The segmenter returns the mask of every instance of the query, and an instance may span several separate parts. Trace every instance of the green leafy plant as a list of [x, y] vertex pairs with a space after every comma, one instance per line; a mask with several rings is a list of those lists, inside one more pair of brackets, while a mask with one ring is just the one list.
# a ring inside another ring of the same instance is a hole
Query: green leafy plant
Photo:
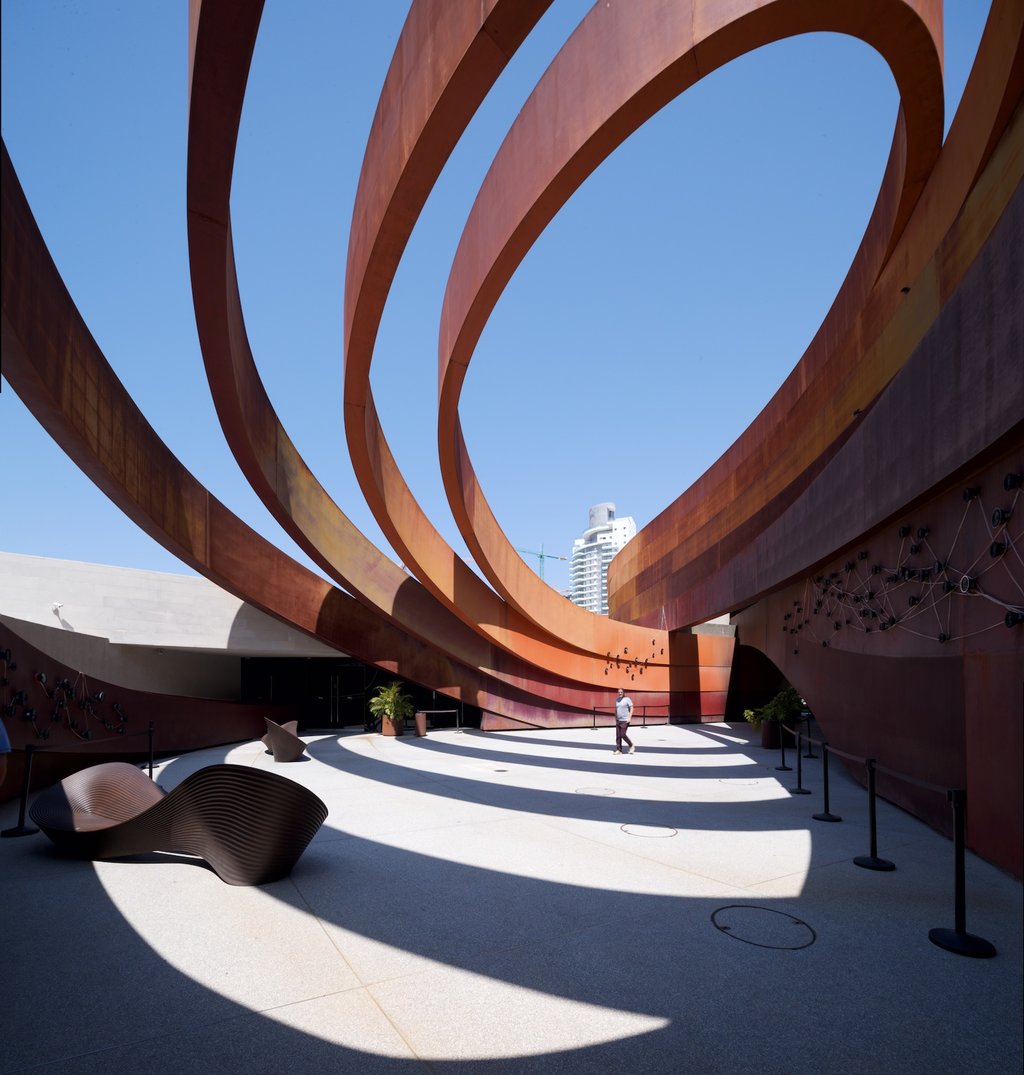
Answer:
[[412, 697], [402, 691], [402, 682], [395, 680], [388, 684], [378, 687], [376, 693], [369, 701], [368, 707], [372, 715], [379, 718], [385, 718], [395, 721], [404, 720], [414, 714], [414, 706]]
[[794, 687], [790, 686], [780, 691], [768, 702], [763, 706], [756, 709], [745, 709], [743, 715], [745, 720], [752, 725], [755, 729], [760, 728], [763, 722], [768, 721], [783, 722], [793, 720], [800, 716], [804, 708], [804, 702]]

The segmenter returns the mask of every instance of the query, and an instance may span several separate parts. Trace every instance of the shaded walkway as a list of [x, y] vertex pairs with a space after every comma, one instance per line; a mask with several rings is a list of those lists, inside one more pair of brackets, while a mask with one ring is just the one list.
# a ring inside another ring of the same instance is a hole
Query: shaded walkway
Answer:
[[[993, 941], [1000, 956], [987, 962], [958, 958], [928, 943], [929, 928], [953, 925], [951, 844], [903, 812], [879, 803], [879, 852], [898, 864], [888, 875], [860, 870], [850, 860], [868, 849], [865, 792], [833, 767], [831, 805], [845, 823], [825, 826], [809, 818], [820, 807], [820, 760], [804, 761], [809, 796], [791, 797], [792, 773], [776, 773], [777, 755], [750, 744], [747, 726], [636, 728], [637, 755], [614, 757], [610, 729], [536, 733], [433, 732], [426, 740], [349, 734], [309, 739], [310, 762], [276, 767], [257, 742], [164, 762], [156, 777], [167, 788], [216, 759], [275, 769], [317, 791], [331, 814], [291, 878], [260, 889], [233, 889], [189, 860], [157, 856], [95, 865], [60, 860], [40, 837], [0, 841], [0, 901], [5, 925], [0, 999], [3, 1027], [0, 1072], [378, 1072], [612, 1072], [959, 1071], [1016, 1072], [1021, 1062], [1021, 885], [986, 864], [968, 856], [968, 929]], [[13, 823], [14, 803], [0, 808], [4, 828]]]

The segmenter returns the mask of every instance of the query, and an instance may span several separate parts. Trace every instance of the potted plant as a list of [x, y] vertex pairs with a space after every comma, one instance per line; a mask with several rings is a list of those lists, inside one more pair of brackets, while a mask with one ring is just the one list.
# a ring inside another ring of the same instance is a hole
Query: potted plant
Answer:
[[370, 700], [368, 704], [371, 714], [381, 719], [381, 733], [388, 736], [402, 735], [404, 731], [404, 721], [413, 714], [414, 708], [411, 696], [402, 692], [402, 683], [396, 680], [389, 684], [378, 687], [376, 693]]
[[804, 709], [803, 700], [793, 686], [788, 686], [776, 694], [769, 702], [757, 709], [744, 709], [744, 719], [756, 729], [761, 729], [762, 746], [768, 748], [778, 748], [780, 741], [780, 723], [792, 728]]

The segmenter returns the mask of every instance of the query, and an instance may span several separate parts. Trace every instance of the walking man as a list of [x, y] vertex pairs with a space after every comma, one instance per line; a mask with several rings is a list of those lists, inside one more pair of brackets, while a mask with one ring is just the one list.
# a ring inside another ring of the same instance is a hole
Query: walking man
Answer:
[[628, 743], [628, 754], [635, 753], [635, 747], [628, 735], [628, 730], [634, 706], [630, 697], [626, 696], [623, 689], [619, 687], [615, 705], [616, 741], [615, 754], [627, 753], [624, 746]]

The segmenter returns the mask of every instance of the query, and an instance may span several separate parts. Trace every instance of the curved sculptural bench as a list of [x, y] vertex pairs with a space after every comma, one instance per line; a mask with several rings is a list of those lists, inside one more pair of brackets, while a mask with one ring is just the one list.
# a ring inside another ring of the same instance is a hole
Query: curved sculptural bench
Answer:
[[265, 717], [267, 732], [261, 740], [267, 748], [266, 752], [273, 755], [275, 762], [290, 762], [298, 760], [305, 753], [305, 743], [297, 736], [298, 721], [291, 721], [280, 725]]
[[206, 861], [224, 882], [234, 885], [261, 885], [287, 876], [327, 817], [327, 807], [315, 794], [293, 781], [269, 772], [236, 765], [217, 764], [192, 773], [170, 792], [165, 792], [143, 772], [127, 762], [100, 764], [69, 776], [37, 797], [30, 810], [32, 820], [60, 850], [80, 858], [96, 860], [159, 852], [193, 855]]

